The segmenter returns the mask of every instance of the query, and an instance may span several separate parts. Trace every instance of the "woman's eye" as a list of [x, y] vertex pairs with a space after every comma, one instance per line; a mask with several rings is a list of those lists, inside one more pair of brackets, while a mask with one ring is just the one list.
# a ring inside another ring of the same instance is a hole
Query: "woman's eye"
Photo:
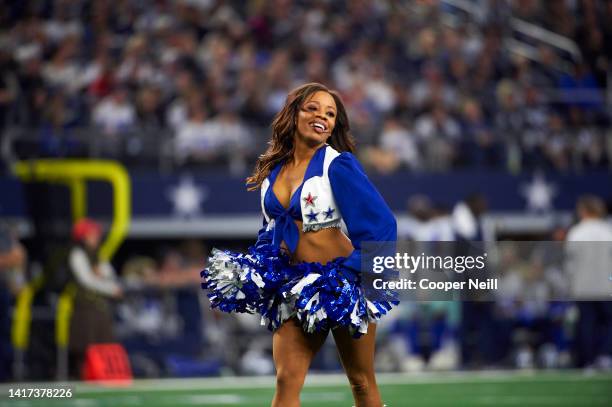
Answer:
[[334, 113], [330, 112], [329, 111], [327, 115], [330, 117], [335, 117]]

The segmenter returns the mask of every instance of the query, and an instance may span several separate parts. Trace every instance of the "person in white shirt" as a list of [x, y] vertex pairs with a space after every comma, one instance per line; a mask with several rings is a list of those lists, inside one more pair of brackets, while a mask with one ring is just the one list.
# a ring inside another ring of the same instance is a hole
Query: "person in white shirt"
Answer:
[[126, 132], [135, 126], [136, 119], [136, 112], [129, 98], [127, 89], [122, 86], [118, 86], [110, 96], [102, 100], [93, 110], [93, 123], [98, 126], [108, 135], [114, 135]]
[[369, 154], [369, 160], [379, 173], [390, 173], [394, 171], [401, 165], [405, 166], [411, 169], [416, 169], [420, 168], [421, 164], [419, 156], [419, 150], [415, 134], [407, 128], [396, 117], [390, 117], [385, 120], [379, 142], [377, 147], [370, 149]]
[[612, 226], [609, 222], [605, 220], [606, 210], [603, 201], [598, 197], [590, 195], [586, 195], [579, 198], [576, 208], [579, 221], [576, 225], [570, 228], [567, 235], [567, 241], [612, 241]]
[[605, 220], [606, 210], [604, 203], [598, 196], [586, 195], [579, 198], [576, 206], [579, 222], [568, 231], [566, 247], [567, 260], [566, 269], [571, 281], [571, 297], [576, 299], [579, 315], [575, 332], [575, 344], [574, 353], [576, 365], [580, 367], [598, 367], [607, 370], [612, 369], [612, 304], [610, 300], [612, 293], [612, 283], [610, 279], [612, 271], [612, 226]]
[[175, 147], [176, 159], [181, 164], [189, 160], [198, 162], [215, 161], [220, 150], [221, 140], [219, 136], [210, 125], [207, 111], [200, 100], [190, 100], [188, 108], [189, 119], [177, 129], [175, 140]]

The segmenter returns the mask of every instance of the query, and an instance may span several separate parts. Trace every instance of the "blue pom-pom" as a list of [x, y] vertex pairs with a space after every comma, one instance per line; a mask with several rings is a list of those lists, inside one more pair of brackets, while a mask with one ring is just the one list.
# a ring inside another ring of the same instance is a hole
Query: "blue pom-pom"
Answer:
[[306, 332], [324, 331], [341, 327], [347, 328], [355, 338], [367, 333], [368, 323], [379, 319], [399, 303], [393, 293], [376, 301], [367, 300], [361, 287], [361, 279], [359, 274], [343, 265], [345, 258], [337, 258], [326, 264], [304, 262], [292, 266], [288, 257], [272, 245], [261, 245], [249, 248], [247, 255], [228, 251], [215, 250], [209, 260], [209, 266], [200, 273], [204, 280], [202, 287], [210, 291], [211, 306], [226, 312], [236, 312], [259, 313], [262, 317], [262, 325], [273, 331], [280, 327], [286, 320], [296, 316]]
[[343, 265], [344, 258], [338, 258], [324, 265], [317, 263], [302, 263], [296, 266], [304, 276], [290, 288], [288, 295], [295, 300], [296, 315], [306, 332], [321, 331], [343, 327], [348, 329], [354, 337], [358, 337], [366, 333], [369, 322], [378, 320], [399, 302], [393, 299], [389, 301], [373, 301], [366, 299], [362, 289], [360, 275], [356, 272]]

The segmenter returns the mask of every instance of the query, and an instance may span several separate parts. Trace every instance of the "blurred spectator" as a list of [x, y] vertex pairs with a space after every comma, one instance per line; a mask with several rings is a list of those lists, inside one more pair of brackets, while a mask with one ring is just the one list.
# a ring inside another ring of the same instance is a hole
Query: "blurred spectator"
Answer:
[[87, 346], [94, 343], [114, 342], [113, 328], [113, 312], [108, 299], [117, 299], [123, 297], [123, 291], [116, 278], [114, 270], [110, 264], [99, 259], [99, 251], [102, 235], [102, 227], [97, 223], [88, 219], [83, 219], [74, 224], [72, 235], [75, 244], [69, 254], [69, 267], [77, 286], [70, 327], [69, 349], [71, 366], [70, 371], [74, 377], [79, 377]]
[[378, 148], [372, 148], [369, 152], [368, 162], [379, 172], [384, 173], [389, 173], [395, 171], [399, 166], [412, 169], [418, 169], [420, 166], [420, 160], [418, 147], [414, 135], [406, 128], [402, 124], [399, 120], [392, 116], [385, 120], [382, 133], [380, 137]]
[[500, 149], [495, 136], [484, 117], [480, 104], [476, 100], [468, 99], [463, 103], [462, 120], [463, 146], [461, 155], [465, 161], [464, 166], [466, 164], [477, 167], [495, 167], [500, 161]]
[[4, 223], [0, 222], [0, 280], [12, 295], [17, 295], [24, 283], [25, 279], [25, 268], [27, 257], [25, 249], [18, 241], [14, 232]]
[[541, 140], [542, 145], [536, 146], [544, 155], [551, 164], [554, 169], [560, 171], [567, 171], [570, 164], [570, 159], [569, 154], [571, 141], [570, 136], [565, 130], [564, 123], [561, 117], [557, 115], [553, 115], [549, 117], [548, 131], [546, 135], [545, 143]]
[[109, 96], [105, 98], [94, 108], [92, 117], [93, 123], [100, 127], [107, 135], [116, 135], [128, 131], [135, 125], [136, 117], [135, 109], [129, 99], [128, 91], [125, 86], [118, 86]]
[[126, 288], [135, 289], [146, 287], [151, 284], [156, 280], [156, 275], [158, 271], [156, 262], [152, 258], [141, 256], [136, 256], [127, 260], [121, 271], [122, 280], [124, 283]]
[[446, 83], [442, 74], [438, 66], [432, 62], [423, 67], [423, 79], [416, 82], [411, 89], [411, 99], [416, 107], [422, 109], [433, 104], [438, 104], [443, 105], [447, 109], [455, 106], [457, 102], [457, 95], [452, 85]]
[[184, 242], [178, 251], [172, 250], [166, 253], [162, 260], [156, 280], [156, 284], [161, 287], [171, 288], [174, 287], [189, 287], [197, 284], [201, 281], [200, 272], [205, 266], [205, 261], [207, 254], [207, 249], [201, 242], [194, 240], [189, 240]]
[[79, 74], [79, 67], [76, 61], [78, 45], [78, 38], [72, 36], [63, 41], [60, 46], [43, 68], [43, 76], [45, 80], [51, 87], [55, 87], [63, 89], [70, 93], [74, 93], [78, 91], [81, 84], [78, 80]]
[[210, 126], [206, 125], [208, 116], [207, 112], [203, 105], [203, 103], [199, 97], [193, 97], [188, 101], [187, 120], [181, 125], [179, 125], [175, 140], [175, 145], [176, 157], [179, 162], [184, 162], [188, 160], [201, 161], [211, 161], [216, 158], [219, 152], [218, 148], [220, 144], [219, 135], [212, 132]]
[[521, 103], [516, 85], [512, 81], [504, 80], [499, 83], [496, 90], [497, 102], [499, 108], [495, 115], [495, 130], [506, 143], [513, 144], [520, 144], [520, 139], [525, 129], [525, 118], [523, 113], [519, 107]]
[[57, 157], [72, 157], [84, 151], [76, 137], [76, 128], [79, 124], [80, 107], [78, 98], [58, 90], [47, 95], [47, 102], [43, 111], [41, 126], [38, 135], [41, 152], [46, 156]]
[[415, 127], [415, 132], [421, 144], [424, 145], [426, 154], [429, 160], [428, 167], [437, 170], [446, 170], [452, 166], [457, 157], [457, 147], [460, 141], [461, 133], [459, 125], [455, 119], [451, 116], [446, 108], [441, 103], [437, 103], [432, 107], [431, 111], [416, 118]]
[[523, 168], [531, 168], [539, 166], [545, 158], [551, 163], [553, 168], [562, 171], [567, 170], [569, 164], [568, 160], [569, 140], [562, 117], [550, 111], [544, 102], [543, 97], [534, 86], [525, 89], [524, 98], [524, 105], [520, 111], [521, 115], [520, 123], [522, 132], [517, 140], [523, 151]]
[[187, 70], [180, 70], [174, 79], [174, 85], [177, 92], [176, 96], [168, 106], [165, 113], [165, 121], [175, 130], [177, 130], [187, 121], [189, 105], [197, 103], [203, 103], [203, 94], [200, 90], [196, 89], [195, 79], [193, 74]]
[[38, 50], [32, 50], [27, 53], [27, 55], [23, 55], [21, 61], [21, 68], [19, 72], [19, 80], [20, 96], [19, 103], [16, 114], [16, 122], [20, 125], [26, 127], [37, 127], [41, 121], [41, 113], [44, 109], [48, 94], [49, 93], [42, 75], [42, 62]]
[[426, 368], [432, 370], [455, 370], [459, 365], [458, 351], [454, 336], [458, 319], [457, 304], [449, 301], [432, 301], [404, 304], [400, 304], [396, 314], [400, 314], [390, 328], [389, 334], [390, 338], [389, 345], [385, 350], [393, 355], [394, 370], [409, 372], [420, 371]]
[[435, 205], [425, 196], [416, 195], [410, 198], [408, 202], [408, 212], [416, 221], [414, 225], [411, 225], [409, 229], [402, 230], [398, 224], [398, 236], [412, 239], [416, 241], [431, 242], [447, 242], [455, 240], [455, 232], [451, 217], [447, 209], [441, 206]]
[[483, 241], [482, 218], [487, 210], [488, 205], [486, 197], [479, 193], [475, 193], [470, 195], [463, 201], [456, 204], [452, 211], [451, 215], [454, 233], [457, 239], [468, 241]]
[[372, 72], [368, 81], [365, 87], [366, 94], [373, 103], [378, 112], [385, 114], [393, 109], [395, 105], [395, 94], [391, 83], [384, 77], [385, 70], [384, 66], [380, 64], [372, 65]]
[[146, 133], [154, 131], [159, 131], [165, 127], [165, 118], [163, 113], [163, 109], [160, 90], [154, 87], [144, 87], [138, 92], [136, 105], [137, 123], [140, 129]]
[[8, 116], [11, 110], [12, 103], [16, 102], [17, 94], [17, 84], [18, 86], [17, 78], [11, 55], [3, 49], [0, 52], [0, 130], [8, 123]]
[[[460, 341], [462, 367], [489, 366], [495, 366], [499, 361], [499, 351], [495, 338], [489, 334], [495, 330], [494, 305], [480, 292], [468, 291], [463, 293], [461, 304], [461, 321], [458, 333]], [[486, 197], [479, 193], [472, 193], [462, 201], [456, 204], [452, 211], [451, 217], [455, 238], [457, 242], [454, 255], [477, 255], [483, 251], [482, 243], [485, 239], [483, 235], [483, 217], [486, 213], [488, 205]], [[487, 278], [487, 269], [483, 269], [480, 274], [481, 278]]]
[[[577, 299], [578, 319], [575, 331], [574, 346], [575, 363], [579, 367], [596, 367], [608, 370], [612, 370], [612, 302], [603, 298], [609, 298], [610, 266], [612, 262], [612, 256], [609, 243], [612, 242], [612, 226], [605, 220], [606, 210], [605, 205], [599, 197], [588, 195], [579, 198], [576, 207], [579, 222], [568, 231], [567, 239], [568, 262], [565, 267], [571, 281], [572, 297]], [[608, 242], [600, 245], [596, 242]]]
[[610, 157], [606, 155], [604, 137], [600, 129], [587, 125], [588, 121], [585, 117], [586, 112], [580, 108], [576, 107], [572, 107], [569, 111], [567, 128], [571, 135], [573, 142], [571, 151], [574, 167], [578, 169], [604, 169], [608, 166]]
[[11, 309], [13, 298], [23, 283], [26, 254], [24, 249], [16, 240], [13, 234], [5, 224], [0, 223], [0, 382], [8, 381], [12, 375], [12, 352], [10, 340], [11, 336]]
[[557, 84], [558, 78], [561, 74], [561, 72], [558, 67], [561, 62], [551, 47], [545, 45], [541, 45], [538, 50], [539, 62], [537, 69], [530, 67], [531, 73], [531, 85], [543, 89], [543, 90], [555, 88]]
[[569, 363], [567, 348], [568, 340], [563, 328], [565, 307], [563, 303], [552, 302], [567, 295], [567, 285], [558, 264], [546, 262], [546, 255], [557, 248], [549, 242], [542, 248], [518, 244], [515, 248], [512, 242], [500, 242], [501, 254], [499, 288], [495, 293], [497, 300], [495, 306], [495, 334], [497, 345], [496, 356], [499, 360], [512, 358], [512, 366], [522, 369], [529, 369], [537, 367], [552, 368], [567, 367]]
[[138, 257], [130, 258], [123, 267], [122, 273], [122, 277], [126, 284], [132, 288], [149, 287], [166, 289], [185, 288], [196, 286], [201, 282], [200, 271], [204, 269], [207, 253], [207, 249], [200, 241], [194, 240], [186, 240], [177, 248], [173, 248], [166, 251], [161, 258], [158, 266], [154, 260], [146, 257]]

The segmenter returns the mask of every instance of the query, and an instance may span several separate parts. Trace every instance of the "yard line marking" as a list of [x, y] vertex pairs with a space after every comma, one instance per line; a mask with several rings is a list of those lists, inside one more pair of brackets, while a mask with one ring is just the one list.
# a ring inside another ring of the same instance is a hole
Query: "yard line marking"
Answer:
[[[566, 395], [562, 396], [530, 395], [528, 397], [520, 396], [479, 396], [474, 399], [474, 403], [480, 405], [489, 406], [493, 405], [497, 406], [506, 405], [525, 405], [526, 402], [533, 403], [538, 406], [547, 405], [557, 406], [561, 404], [566, 404], [570, 401], [579, 405], [584, 402], [584, 398], [582, 395], [570, 396]], [[597, 397], [589, 396], [589, 402], [606, 403], [609, 399], [602, 397]]]
[[[379, 385], [409, 385], [462, 384], [477, 381], [485, 383], [496, 383], [517, 382], [528, 380], [542, 383], [553, 382], [607, 381], [612, 383], [612, 374], [586, 375], [580, 370], [575, 371], [537, 372], [495, 371], [463, 372], [449, 372], [441, 373], [427, 372], [415, 374], [397, 373], [377, 373], [377, 381]], [[214, 390], [237, 389], [272, 389], [275, 385], [275, 378], [271, 376], [254, 377], [189, 378], [173, 379], [143, 379], [135, 380], [131, 386], [111, 387], [82, 382], [48, 383], [48, 386], [54, 386], [65, 385], [74, 386], [76, 396], [88, 394], [114, 392], [118, 393], [144, 391], [153, 392], [179, 390]], [[305, 387], [326, 387], [349, 386], [347, 378], [344, 374], [311, 374], [307, 377]], [[0, 388], [0, 392], [8, 393], [8, 387], [15, 387], [15, 384], [2, 384]], [[28, 383], [19, 383], [19, 387], [27, 387]], [[39, 381], [36, 386], [44, 386]]]
[[[485, 372], [454, 372], [444, 373], [394, 374], [383, 373], [377, 375], [377, 381], [379, 385], [401, 385], [458, 384], [471, 383], [475, 381], [490, 383], [504, 383], [510, 381], [534, 380], [540, 382], [610, 381], [612, 384], [612, 375], [583, 375], [581, 371], [579, 374], [548, 373], [483, 371]], [[136, 382], [130, 387], [113, 389], [113, 391], [136, 391], [141, 390], [154, 391], [177, 390], [206, 390], [245, 389], [270, 389], [275, 387], [275, 378], [270, 376], [261, 377], [207, 378], [185, 379], [148, 379]], [[311, 375], [307, 377], [305, 387], [326, 387], [349, 386], [345, 374], [326, 374], [324, 375]], [[79, 391], [86, 393], [104, 392], [109, 390], [88, 384]]]
[[309, 403], [310, 402], [325, 402], [334, 401], [336, 402], [341, 401], [347, 401], [345, 394], [340, 392], [320, 392], [314, 393], [304, 392], [301, 396], [301, 401]]
[[183, 395], [175, 396], [165, 404], [172, 405], [181, 405], [185, 404], [200, 405], [239, 405], [244, 404], [247, 400], [242, 396], [230, 394], [219, 394], [217, 395]]

